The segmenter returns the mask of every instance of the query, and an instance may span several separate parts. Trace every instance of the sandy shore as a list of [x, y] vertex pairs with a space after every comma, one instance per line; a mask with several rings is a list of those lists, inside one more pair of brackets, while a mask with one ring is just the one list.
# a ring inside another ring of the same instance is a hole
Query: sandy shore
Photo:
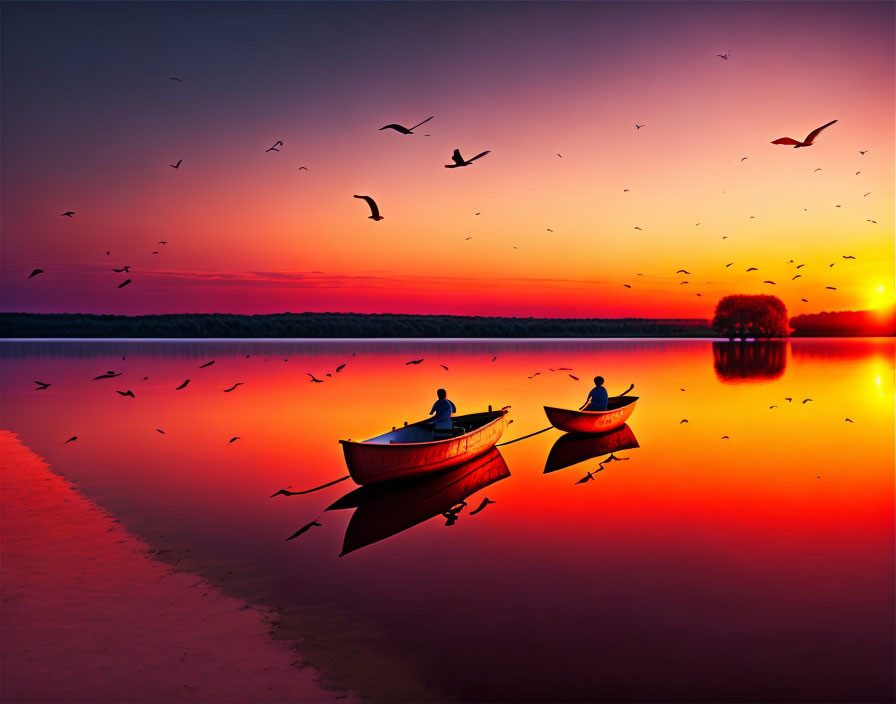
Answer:
[[270, 639], [270, 612], [224, 594], [204, 580], [151, 559], [147, 545], [127, 532], [117, 521], [48, 469], [44, 461], [20, 443], [14, 434], [0, 430], [0, 454], [3, 460], [2, 483], [2, 696], [3, 702], [308, 702], [355, 701], [357, 697], [320, 687], [316, 671], [306, 666], [287, 643]]

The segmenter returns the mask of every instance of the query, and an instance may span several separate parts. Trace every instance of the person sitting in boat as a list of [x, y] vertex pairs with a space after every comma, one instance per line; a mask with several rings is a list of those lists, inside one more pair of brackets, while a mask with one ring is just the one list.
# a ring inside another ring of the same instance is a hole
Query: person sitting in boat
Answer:
[[606, 411], [608, 406], [608, 394], [603, 385], [604, 381], [603, 376], [595, 376], [594, 381], [595, 387], [589, 393], [585, 403], [579, 410], [586, 411]]
[[433, 423], [434, 430], [433, 432], [434, 438], [443, 437], [451, 437], [453, 432], [452, 414], [456, 412], [456, 408], [452, 401], [447, 398], [447, 393], [445, 389], [441, 388], [436, 391], [438, 399], [434, 404], [430, 412], [430, 416], [434, 414]]

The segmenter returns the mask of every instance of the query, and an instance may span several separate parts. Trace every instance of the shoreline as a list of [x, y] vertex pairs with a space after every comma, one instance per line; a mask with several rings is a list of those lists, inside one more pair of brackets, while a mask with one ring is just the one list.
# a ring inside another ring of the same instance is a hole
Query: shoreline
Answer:
[[7, 430], [1, 430], [0, 441], [3, 457], [3, 682], [4, 702], [80, 701], [105, 702], [243, 702], [251, 690], [253, 702], [358, 702], [361, 696], [332, 687], [326, 675], [311, 667], [294, 640], [272, 637], [282, 617], [272, 609], [225, 593], [208, 579], [185, 569], [172, 554], [171, 561], [160, 561], [166, 553], [132, 534], [116, 517], [92, 501]]

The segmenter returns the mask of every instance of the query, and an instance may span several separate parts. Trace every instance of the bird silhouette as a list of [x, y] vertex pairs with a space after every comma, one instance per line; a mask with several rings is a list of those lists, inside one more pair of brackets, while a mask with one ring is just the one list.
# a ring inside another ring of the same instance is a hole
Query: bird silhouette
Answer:
[[203, 364], [198, 367], [200, 369], [205, 368], [214, 364], [215, 362], [215, 360], [213, 360], [209, 362]]
[[497, 355], [493, 356], [493, 357], [491, 361], [494, 362], [496, 361], [497, 357]]
[[182, 82], [181, 79], [180, 79], [176, 77], [171, 77], [170, 75], [169, 80], [177, 81], [178, 82]]
[[169, 164], [170, 167], [176, 169], [178, 169], [180, 166], [183, 160], [184, 159], [180, 159], [175, 163], [177, 164]]
[[602, 471], [602, 468], [596, 470], [587, 472], [586, 476], [579, 480], [574, 483], [578, 484], [582, 484], [588, 481], [593, 481], [594, 477], [593, 475], [599, 471]]
[[724, 60], [728, 60], [730, 53], [730, 49], [723, 54], [714, 55]]
[[121, 373], [116, 373], [113, 371], [108, 371], [104, 374], [102, 374], [94, 378], [94, 380], [98, 380], [108, 378], [112, 378], [116, 377], [121, 376]]
[[40, 269], [34, 269], [27, 278], [30, 279], [40, 274], [45, 273], [44, 270]]
[[686, 419], [682, 419], [680, 422], [680, 424], [688, 423], [690, 422]]
[[681, 273], [688, 274], [689, 276], [690, 272], [689, 271], [682, 269], [678, 270], [674, 273]]
[[182, 384], [178, 386], [175, 390], [181, 390], [185, 388], [190, 382], [190, 379], [186, 379]]
[[577, 381], [579, 380], [579, 377], [575, 376], [571, 374], [568, 374], [569, 377]]
[[67, 211], [59, 215], [71, 218], [76, 214], [75, 211]]
[[117, 273], [129, 273], [129, 271], [130, 265], [125, 265], [124, 267], [117, 269], [113, 268], [112, 270]]
[[448, 369], [449, 371], [449, 367], [443, 364], [440, 364], [441, 367], [447, 371]]
[[774, 281], [768, 280], [766, 280], [761, 283], [776, 285]]
[[467, 166], [472, 164], [472, 162], [490, 153], [490, 150], [482, 152], [471, 158], [466, 160], [460, 155], [459, 149], [455, 149], [452, 156], [453, 164], [445, 165], [445, 168], [455, 168]]
[[870, 193], [872, 192], [868, 192], [864, 194], [863, 193], [863, 197], [866, 197], [872, 194]]
[[39, 387], [33, 390], [44, 390], [53, 384], [39, 381], [34, 381], [34, 383]]
[[805, 264], [800, 264], [795, 267], [797, 269], [801, 268], [805, 266]]
[[807, 303], [809, 302], [808, 299], [801, 298], [801, 302], [805, 302]]
[[743, 157], [739, 160], [742, 162], [748, 159], [748, 157], [746, 156], [744, 157]]
[[835, 288], [837, 287], [827, 286], [824, 288], [831, 290], [838, 290]]
[[134, 394], [131, 390], [123, 391], [116, 390], [116, 393], [124, 397], [128, 397], [135, 398]]
[[752, 267], [751, 267], [746, 270], [747, 272], [754, 271], [758, 271], [758, 268]]
[[126, 279], [125, 281], [121, 283], [117, 286], [119, 289], [124, 287], [130, 284], [133, 281], [130, 279]]
[[532, 375], [527, 377], [530, 379], [534, 378], [534, 377], [539, 375], [542, 373], [540, 372], [536, 372]]
[[226, 393], [234, 391], [237, 387], [244, 384], [244, 382], [237, 382], [231, 387], [222, 391]]
[[769, 405], [769, 409], [779, 408], [778, 407], [777, 405], [771, 405], [770, 407]]
[[639, 130], [643, 127], [647, 125], [645, 124], [637, 124], [636, 122], [635, 126], [637, 130]]
[[487, 505], [496, 503], [495, 501], [488, 499], [490, 498], [485, 497], [477, 508], [469, 513], [470, 517], [471, 516], [475, 515], [483, 510]]
[[434, 116], [430, 116], [430, 117], [415, 125], [409, 128], [403, 126], [398, 124], [389, 124], [382, 127], [377, 131], [392, 129], [402, 134], [407, 135], [413, 134], [413, 130], [434, 118]]
[[832, 121], [827, 123], [809, 133], [804, 140], [800, 141], [789, 137], [782, 137], [771, 142], [772, 144], [787, 145], [792, 145], [796, 148], [811, 146], [822, 130], [837, 122], [837, 120]]
[[309, 170], [308, 167], [304, 166], [299, 166], [298, 169], [299, 171], [303, 170], [307, 171]]
[[859, 150], [860, 155], [862, 155], [866, 154], [868, 150]]
[[725, 265], [725, 268], [727, 268], [733, 265], [733, 263], [730, 263]]
[[67, 444], [71, 442], [76, 441], [78, 438], [78, 436], [73, 436], [61, 444]]
[[806, 398], [800, 403], [804, 404], [808, 402], [812, 401], [814, 400], [810, 398]]
[[857, 257], [850, 255], [843, 255], [842, 258], [845, 259], [854, 259]]
[[336, 373], [340, 372], [346, 365], [345, 363], [338, 365], [337, 368], [335, 370]]
[[157, 428], [158, 429], [155, 429], [157, 433], [162, 434], [166, 434], [165, 431], [162, 430]]
[[316, 378], [313, 374], [306, 372], [306, 373], [310, 378], [310, 383], [323, 383], [323, 380], [321, 379]]
[[379, 209], [376, 203], [371, 196], [364, 195], [355, 195], [352, 197], [356, 198], [361, 199], [366, 201], [370, 208], [372, 214], [367, 218], [377, 221], [384, 219], [380, 214]]
[[721, 439], [730, 439], [729, 436], [725, 435], [726, 436], [722, 436]]
[[801, 275], [798, 274], [793, 277], [792, 276], [792, 280], [794, 280], [798, 278], [801, 278]]
[[279, 152], [278, 146], [283, 146], [283, 142], [279, 140], [274, 143], [274, 145], [266, 150], [265, 149], [266, 152], [275, 151]]
[[234, 436], [236, 437], [232, 437], [228, 442], [228, 444], [231, 444], [236, 441], [240, 439], [242, 439], [238, 436]]
[[412, 360], [405, 362], [406, 366], [411, 365], [417, 365], [423, 362], [425, 360], [422, 358], [420, 359]]
[[315, 520], [307, 524], [302, 527], [297, 531], [286, 539], [288, 541], [298, 537], [312, 528], [316, 526], [320, 527], [323, 525]]
[[845, 422], [855, 423], [850, 418], [844, 418]]
[[784, 400], [789, 401], [787, 402], [792, 402], [792, 397], [785, 397]]
[[623, 284], [623, 286], [630, 289], [631, 287], [632, 289], [631, 285], [627, 284]]

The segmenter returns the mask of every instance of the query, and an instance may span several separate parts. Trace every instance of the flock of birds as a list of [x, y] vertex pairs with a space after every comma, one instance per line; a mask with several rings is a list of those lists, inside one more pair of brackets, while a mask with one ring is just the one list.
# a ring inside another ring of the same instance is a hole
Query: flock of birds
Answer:
[[[836, 118], [811, 131], [802, 139], [783, 137], [772, 140], [771, 144], [792, 146], [794, 148], [810, 148], [822, 132], [836, 123]], [[436, 115], [431, 115], [423, 120], [408, 127], [398, 123], [391, 123], [380, 127], [379, 131], [391, 131], [405, 136], [414, 135], [416, 130], [434, 119]], [[451, 163], [443, 165], [447, 168], [452, 169], [470, 166], [476, 161], [489, 154], [490, 150], [483, 151], [466, 159], [456, 147], [451, 156]], [[355, 193], [354, 198], [364, 200], [370, 211], [369, 219], [378, 222], [384, 219], [380, 207], [372, 195]], [[284, 144], [283, 140], [276, 140], [265, 152], [274, 152], [279, 153]], [[36, 268], [28, 276], [28, 280], [45, 273], [44, 269]], [[715, 56], [727, 62], [731, 56], [731, 49]], [[180, 158], [174, 163], [168, 165], [174, 170], [180, 169], [185, 159]], [[59, 214], [63, 217], [72, 218], [77, 214], [72, 209]], [[128, 273], [131, 268], [126, 264], [123, 268], [113, 268], [113, 271]], [[132, 283], [132, 279], [128, 278], [118, 284], [118, 288], [122, 288]], [[764, 279], [762, 285], [779, 285], [774, 279]], [[633, 289], [634, 285], [631, 281], [621, 284], [625, 289]], [[634, 123], [637, 132], [648, 125], [644, 123]], [[790, 280], [795, 281], [803, 277], [803, 273], [796, 273]], [[744, 269], [747, 273], [759, 270], [757, 266]], [[182, 79], [170, 75], [168, 79], [180, 83]], [[837, 291], [836, 286], [826, 285], [825, 290]], [[298, 167], [298, 171], [308, 171], [308, 167], [303, 165]], [[691, 284], [691, 280], [682, 280], [679, 285]], [[869, 150], [858, 150], [863, 157]], [[633, 230], [642, 231], [642, 227], [635, 225]], [[725, 265], [726, 269], [734, 265], [734, 261]], [[876, 220], [868, 218], [867, 222], [876, 224]], [[547, 232], [554, 233], [554, 228], [546, 228]], [[749, 157], [743, 156], [739, 161], [744, 162]], [[854, 256], [844, 256], [843, 259], [854, 259]], [[801, 302], [808, 303], [808, 299], [801, 297]], [[630, 188], [624, 188], [623, 192], [630, 193]], [[702, 296], [702, 292], [695, 292], [696, 297]], [[467, 236], [465, 240], [472, 240], [473, 236]], [[557, 153], [557, 158], [562, 158], [563, 154]], [[728, 239], [728, 235], [722, 235], [723, 240]], [[870, 192], [865, 192], [864, 197], [870, 196]], [[518, 245], [513, 245], [513, 249], [519, 249]], [[635, 275], [643, 277], [643, 272]], [[813, 172], [822, 171], [820, 167]], [[712, 284], [711, 280], [704, 284]], [[756, 219], [751, 214], [750, 219]], [[154, 250], [153, 254], [160, 253]], [[427, 137], [432, 135], [423, 134]], [[840, 208], [839, 204], [834, 207]]]

